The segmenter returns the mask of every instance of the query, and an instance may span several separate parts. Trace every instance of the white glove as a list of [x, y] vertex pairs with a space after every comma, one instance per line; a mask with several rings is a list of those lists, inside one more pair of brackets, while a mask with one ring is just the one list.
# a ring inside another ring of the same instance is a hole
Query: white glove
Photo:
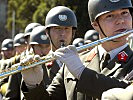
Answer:
[[76, 49], [75, 46], [71, 45], [68, 46], [63, 48], [61, 48], [59, 49], [54, 52], [53, 53], [53, 57], [57, 59], [66, 64], [66, 65], [68, 69], [71, 73], [72, 74], [78, 79], [80, 78], [82, 72], [85, 68], [79, 57]]
[[[28, 87], [34, 87], [38, 84], [40, 84], [43, 79], [43, 70], [41, 65], [37, 65], [39, 66], [36, 66], [27, 70], [21, 72], [22, 76], [24, 80], [24, 81]], [[34, 57], [30, 55], [30, 57], [29, 55], [27, 59], [24, 59], [20, 62], [23, 64], [28, 62], [29, 61], [35, 60], [40, 58], [37, 58], [40, 56], [34, 56]]]
[[[107, 90], [107, 91], [103, 92], [103, 94], [102, 94], [102, 99], [101, 100], [127, 100], [127, 98], [133, 98], [133, 85], [129, 85], [127, 88], [124, 89], [123, 88], [113, 88], [113, 89], [109, 89], [109, 90]], [[132, 100], [130, 99], [130, 100]], [[129, 99], [128, 99], [129, 100]]]

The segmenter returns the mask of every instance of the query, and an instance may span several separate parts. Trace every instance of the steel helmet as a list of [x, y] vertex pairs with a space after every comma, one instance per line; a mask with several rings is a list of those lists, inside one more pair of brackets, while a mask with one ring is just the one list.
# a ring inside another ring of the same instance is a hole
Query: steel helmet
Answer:
[[25, 29], [25, 35], [23, 36], [27, 36], [30, 35], [31, 31], [32, 33], [33, 28], [34, 28], [41, 25], [42, 24], [36, 23], [31, 23], [27, 25]]
[[9, 50], [14, 48], [13, 45], [13, 40], [11, 39], [6, 39], [2, 42], [1, 49], [2, 50]]
[[86, 44], [89, 40], [89, 43], [91, 40], [91, 42], [95, 41], [99, 39], [99, 33], [95, 30], [89, 30], [85, 33], [84, 37], [84, 41]]
[[32, 31], [32, 34], [30, 34], [30, 44], [50, 44], [50, 41], [48, 37], [45, 32], [45, 29], [47, 29], [43, 26], [39, 26], [35, 27]]
[[131, 0], [89, 0], [88, 5], [88, 11], [90, 19], [91, 22], [95, 21], [98, 17], [104, 14], [114, 10], [125, 8], [130, 8], [128, 9], [132, 10], [132, 5]]
[[14, 38], [14, 45], [15, 47], [19, 46], [23, 44], [27, 44], [26, 40], [25, 39], [24, 33], [21, 33], [17, 34]]
[[45, 24], [46, 28], [54, 26], [72, 26], [73, 28], [77, 28], [77, 19], [74, 13], [70, 8], [63, 6], [59, 6], [52, 8], [48, 13], [46, 17]]
[[84, 39], [82, 38], [78, 38], [74, 39], [74, 40], [72, 44], [73, 45], [75, 45], [77, 47], [84, 45]]

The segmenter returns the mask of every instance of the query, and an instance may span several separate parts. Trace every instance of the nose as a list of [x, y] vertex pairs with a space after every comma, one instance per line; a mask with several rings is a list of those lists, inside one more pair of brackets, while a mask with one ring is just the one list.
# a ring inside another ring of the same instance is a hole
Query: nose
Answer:
[[124, 16], [123, 18], [121, 15], [118, 15], [116, 19], [116, 24], [121, 24], [125, 22]]
[[64, 31], [63, 29], [60, 33], [61, 36], [64, 36], [66, 33], [65, 29]]

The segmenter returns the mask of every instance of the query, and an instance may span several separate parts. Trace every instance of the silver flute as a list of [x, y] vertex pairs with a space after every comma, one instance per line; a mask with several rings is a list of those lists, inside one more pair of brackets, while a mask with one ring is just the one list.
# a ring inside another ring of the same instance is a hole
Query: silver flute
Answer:
[[[48, 56], [41, 57], [39, 60], [31, 61], [33, 62], [28, 62], [28, 64], [24, 64], [24, 65], [19, 63], [12, 65], [11, 68], [6, 69], [1, 71], [0, 74], [0, 79], [6, 77], [10, 75], [12, 75], [19, 72], [26, 70], [30, 68], [32, 68], [38, 65], [46, 63], [50, 61], [56, 60], [55, 59], [55, 58], [51, 56], [53, 55], [48, 55]], [[126, 31], [125, 31], [113, 36], [104, 38], [90, 43], [76, 48], [77, 50], [77, 52], [79, 52], [87, 49], [98, 45], [103, 43], [106, 42], [119, 38], [123, 36], [128, 35], [132, 33], [133, 33], [133, 30], [128, 30]]]

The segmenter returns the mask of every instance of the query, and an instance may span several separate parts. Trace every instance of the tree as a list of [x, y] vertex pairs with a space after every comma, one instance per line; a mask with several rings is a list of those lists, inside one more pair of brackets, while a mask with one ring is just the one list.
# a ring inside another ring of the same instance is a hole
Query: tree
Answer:
[[14, 10], [16, 13], [16, 18], [15, 22], [16, 26], [16, 33], [21, 32], [23, 32], [27, 24], [31, 23], [32, 22], [37, 22], [43, 25], [45, 24], [45, 18], [47, 14], [50, 9], [56, 6], [60, 6], [60, 5], [69, 7], [70, 8], [74, 11], [77, 17], [78, 23], [78, 27], [77, 34], [75, 38], [79, 37], [83, 37], [85, 32], [90, 28], [92, 28], [89, 21], [87, 6], [88, 0], [56, 0], [9, 0], [8, 3], [8, 16], [7, 27], [8, 31], [11, 31], [12, 27], [12, 11]]
[[8, 3], [8, 12], [7, 27], [8, 31], [11, 31], [12, 27], [12, 20], [13, 22], [12, 17], [12, 12], [15, 11], [15, 23], [16, 27], [15, 31], [16, 29], [16, 34], [20, 32], [23, 32], [27, 24], [31, 23], [32, 21], [33, 23], [32, 18], [32, 17], [37, 8], [40, 3], [39, 0], [35, 1], [37, 0], [9, 0]]

